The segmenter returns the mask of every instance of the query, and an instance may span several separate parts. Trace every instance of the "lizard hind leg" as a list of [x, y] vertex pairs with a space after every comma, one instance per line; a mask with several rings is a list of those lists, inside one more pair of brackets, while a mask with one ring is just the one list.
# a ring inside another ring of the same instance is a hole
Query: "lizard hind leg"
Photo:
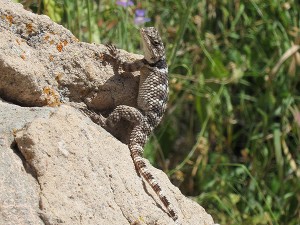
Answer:
[[105, 120], [106, 126], [113, 127], [122, 119], [124, 119], [134, 124], [141, 124], [144, 119], [144, 117], [142, 113], [137, 109], [133, 107], [124, 105], [118, 105], [113, 111]]

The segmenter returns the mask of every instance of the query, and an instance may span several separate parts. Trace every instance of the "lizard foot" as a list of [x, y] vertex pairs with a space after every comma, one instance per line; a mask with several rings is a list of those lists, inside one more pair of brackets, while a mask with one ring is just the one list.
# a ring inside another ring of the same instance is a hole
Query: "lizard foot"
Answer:
[[106, 122], [106, 118], [104, 117], [100, 114], [98, 114], [90, 110], [86, 109], [80, 109], [80, 111], [81, 111], [86, 115], [95, 123], [105, 128], [106, 126], [107, 128]]

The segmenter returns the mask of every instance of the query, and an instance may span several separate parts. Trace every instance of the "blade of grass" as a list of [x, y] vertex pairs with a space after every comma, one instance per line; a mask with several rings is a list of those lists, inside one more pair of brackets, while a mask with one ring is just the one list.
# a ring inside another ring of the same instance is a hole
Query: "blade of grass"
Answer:
[[254, 183], [257, 189], [259, 194], [260, 194], [263, 199], [266, 206], [269, 212], [273, 219], [275, 225], [279, 225], [277, 221], [277, 219], [272, 210], [271, 207], [268, 202], [263, 193], [264, 193], [260, 187], [258, 182], [253, 176], [250, 172], [245, 165], [236, 163], [220, 163], [220, 164], [216, 166], [224, 166], [235, 167], [239, 167], [246, 172], [246, 173]]
[[[211, 116], [212, 115], [208, 114], [203, 123], [196, 142], [192, 149], [182, 162], [167, 174], [171, 175], [177, 171], [182, 169], [182, 168], [190, 159], [194, 154], [201, 140], [204, 135], [204, 133], [206, 130], [207, 125], [209, 120]], [[211, 102], [211, 104], [215, 104], [215, 102], [220, 98], [222, 91], [223, 93], [224, 87], [222, 84], [218, 92], [213, 98]]]
[[191, 1], [190, 1], [181, 17], [181, 22], [180, 24], [178, 33], [176, 37], [174, 46], [171, 53], [168, 61], [168, 65], [170, 65], [170, 71], [172, 71], [174, 62], [179, 45], [181, 42], [187, 26], [189, 18], [195, 2], [197, 0], [193, 0]]
[[274, 129], [273, 132], [274, 140], [273, 138], [275, 151], [275, 156], [277, 164], [279, 178], [280, 182], [283, 182], [283, 166], [284, 162], [282, 154], [281, 143], [281, 133], [280, 128], [278, 123], [277, 125]]
[[92, 38], [92, 34], [93, 32], [91, 24], [91, 7], [90, 0], [86, 0], [87, 9], [88, 15], [87, 14], [88, 24], [88, 39], [90, 43], [93, 41]]

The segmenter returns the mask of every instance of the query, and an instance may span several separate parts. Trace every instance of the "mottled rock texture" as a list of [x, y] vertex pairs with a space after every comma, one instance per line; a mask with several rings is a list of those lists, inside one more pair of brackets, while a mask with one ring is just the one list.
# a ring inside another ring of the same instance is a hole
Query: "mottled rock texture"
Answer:
[[[138, 82], [138, 72], [122, 77], [115, 73], [109, 63], [104, 61], [102, 55], [105, 50], [104, 46], [79, 42], [70, 31], [55, 23], [45, 16], [39, 16], [24, 10], [22, 6], [7, 0], [0, 0], [0, 178], [0, 224], [12, 225], [17, 224], [31, 225], [40, 224], [54, 225], [59, 224], [104, 224], [150, 224], [167, 225], [174, 223], [152, 190], [136, 173], [127, 145], [122, 143], [79, 111], [78, 107], [87, 107], [97, 111], [109, 111], [120, 103], [135, 106]], [[201, 225], [210, 225], [214, 222], [201, 206], [181, 194], [178, 188], [172, 185], [165, 174], [148, 164], [149, 168], [169, 197], [173, 205], [179, 213], [182, 224]], [[141, 56], [122, 51], [122, 56], [128, 60], [133, 60]], [[126, 131], [121, 126], [120, 133]]]

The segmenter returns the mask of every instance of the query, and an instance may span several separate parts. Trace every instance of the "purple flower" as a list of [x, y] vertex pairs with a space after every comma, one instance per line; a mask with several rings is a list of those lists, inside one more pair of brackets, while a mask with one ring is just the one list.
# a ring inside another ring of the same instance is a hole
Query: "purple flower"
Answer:
[[133, 1], [129, 0], [119, 0], [121, 1], [117, 1], [116, 4], [121, 6], [126, 7], [134, 5]]
[[138, 25], [151, 21], [151, 19], [150, 18], [146, 18], [145, 16], [146, 12], [146, 10], [141, 9], [137, 9], [135, 12], [135, 17], [134, 22], [137, 26]]

